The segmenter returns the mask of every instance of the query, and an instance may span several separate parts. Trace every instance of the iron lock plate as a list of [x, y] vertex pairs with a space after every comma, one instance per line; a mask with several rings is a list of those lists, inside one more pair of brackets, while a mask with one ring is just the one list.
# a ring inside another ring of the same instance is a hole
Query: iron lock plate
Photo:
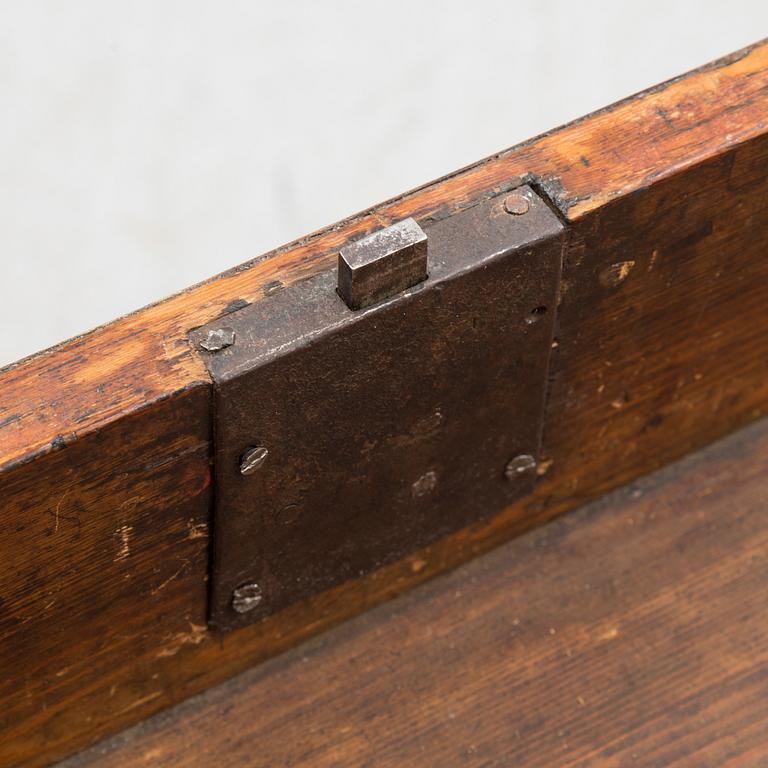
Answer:
[[499, 511], [532, 489], [541, 438], [544, 400], [559, 284], [564, 230], [558, 218], [531, 188], [521, 187], [527, 210], [510, 214], [499, 196], [424, 227], [428, 248], [428, 278], [357, 312], [349, 309], [336, 290], [336, 270], [304, 280], [192, 332], [214, 382], [215, 504], [209, 617], [213, 626], [228, 630], [255, 621], [321, 591], [375, 569]]

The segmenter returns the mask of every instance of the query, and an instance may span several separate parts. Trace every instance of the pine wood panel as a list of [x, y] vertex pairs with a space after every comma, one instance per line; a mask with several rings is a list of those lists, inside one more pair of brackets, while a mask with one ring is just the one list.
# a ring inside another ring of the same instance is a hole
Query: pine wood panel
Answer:
[[310, 642], [68, 762], [66, 768], [165, 768], [288, 766], [336, 767], [551, 766], [759, 766], [768, 760], [768, 541], [768, 421], [764, 421], [579, 511], [544, 526]]
[[[0, 544], [0, 691], [0, 765], [41, 765], [223, 679], [563, 511], [665, 463], [763, 414], [768, 406], [768, 338], [764, 322], [768, 265], [764, 257], [768, 228], [768, 45], [759, 45], [397, 199], [0, 373], [0, 522], [8, 533]], [[516, 183], [521, 175], [550, 194], [570, 228], [545, 430], [546, 470], [534, 495], [482, 525], [460, 533], [401, 562], [230, 636], [213, 636], [205, 630], [207, 543], [210, 509], [210, 382], [186, 339], [187, 330], [259, 297], [267, 286], [284, 285], [331, 265], [336, 250], [354, 235], [405, 216], [438, 217]]]

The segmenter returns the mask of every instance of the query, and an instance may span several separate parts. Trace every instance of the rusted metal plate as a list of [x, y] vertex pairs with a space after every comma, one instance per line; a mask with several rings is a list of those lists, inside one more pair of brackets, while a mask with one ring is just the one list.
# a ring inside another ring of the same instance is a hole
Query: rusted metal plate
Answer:
[[509, 213], [500, 196], [425, 227], [429, 249], [428, 279], [368, 308], [352, 312], [336, 292], [336, 270], [313, 277], [193, 332], [192, 339], [199, 347], [225, 326], [227, 344], [212, 351], [200, 348], [214, 381], [216, 500], [210, 614], [211, 624], [227, 630], [260, 619], [309, 596], [367, 572], [500, 510], [532, 488], [540, 443], [543, 407], [561, 264], [563, 227], [547, 205], [527, 186], [518, 191], [531, 203], [524, 214]]

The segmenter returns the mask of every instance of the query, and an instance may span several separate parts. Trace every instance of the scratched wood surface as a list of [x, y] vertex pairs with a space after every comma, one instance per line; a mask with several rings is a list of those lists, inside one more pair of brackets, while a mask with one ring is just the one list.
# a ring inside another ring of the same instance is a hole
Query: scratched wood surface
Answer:
[[[768, 45], [760, 44], [348, 220], [176, 296], [0, 372], [0, 616], [0, 765], [41, 765], [224, 679], [529, 528], [654, 469], [762, 415], [768, 407], [768, 334], [766, 330], [768, 207]], [[521, 176], [549, 194], [570, 228], [546, 417], [542, 476], [535, 494], [484, 524], [462, 532], [411, 557], [224, 638], [205, 629], [210, 493], [210, 385], [201, 362], [187, 342], [187, 331], [282, 286], [332, 266], [338, 248], [355, 236], [408, 215], [426, 221], [518, 184]]]
[[768, 759], [768, 420], [763, 421], [572, 514], [552, 522], [310, 642], [74, 759], [67, 768], [216, 767], [447, 766], [765, 766]]

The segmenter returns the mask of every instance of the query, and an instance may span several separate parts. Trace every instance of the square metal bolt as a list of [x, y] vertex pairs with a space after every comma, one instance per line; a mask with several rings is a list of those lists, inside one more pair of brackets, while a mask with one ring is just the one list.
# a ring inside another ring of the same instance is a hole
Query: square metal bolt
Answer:
[[356, 310], [372, 305], [423, 281], [427, 278], [427, 236], [414, 219], [408, 218], [370, 235], [341, 249], [338, 260], [338, 293], [350, 309]]

